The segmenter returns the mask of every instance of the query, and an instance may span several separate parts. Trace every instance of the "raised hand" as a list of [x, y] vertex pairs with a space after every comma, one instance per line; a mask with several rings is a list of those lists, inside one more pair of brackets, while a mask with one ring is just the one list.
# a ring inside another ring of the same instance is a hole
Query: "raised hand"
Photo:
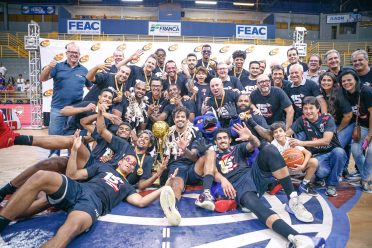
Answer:
[[195, 141], [195, 145], [197, 150], [198, 150], [198, 154], [199, 156], [203, 156], [207, 150], [208, 150], [211, 145], [212, 144], [207, 144], [204, 138], [199, 138], [199, 139]]
[[247, 128], [246, 124], [243, 121], [243, 127], [241, 124], [237, 123], [233, 125], [233, 130], [240, 136], [235, 140], [238, 141], [245, 141], [249, 140], [252, 135], [251, 131]]
[[95, 112], [96, 110], [96, 105], [92, 103], [89, 103], [85, 108], [86, 112]]
[[82, 143], [82, 137], [80, 135], [80, 129], [77, 129], [74, 134], [74, 140], [72, 148], [73, 151], [77, 151], [80, 147]]
[[238, 116], [236, 107], [235, 103], [231, 102], [227, 103], [223, 106], [223, 108], [224, 110], [222, 115], [220, 116], [223, 118], [231, 119], [232, 118], [236, 118]]

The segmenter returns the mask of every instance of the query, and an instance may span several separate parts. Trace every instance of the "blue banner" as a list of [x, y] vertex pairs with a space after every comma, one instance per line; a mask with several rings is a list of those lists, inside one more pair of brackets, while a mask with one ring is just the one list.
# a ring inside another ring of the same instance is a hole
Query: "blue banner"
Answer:
[[56, 10], [55, 6], [36, 5], [35, 5], [23, 5], [22, 8], [22, 14], [33, 15], [54, 15], [56, 11]]

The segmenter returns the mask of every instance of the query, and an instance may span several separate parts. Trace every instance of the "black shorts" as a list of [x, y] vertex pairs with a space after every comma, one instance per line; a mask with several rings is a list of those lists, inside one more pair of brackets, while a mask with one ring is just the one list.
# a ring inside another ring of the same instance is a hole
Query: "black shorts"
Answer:
[[53, 199], [49, 196], [47, 196], [48, 202], [56, 207], [69, 213], [75, 210], [82, 211], [87, 213], [91, 216], [93, 224], [102, 213], [103, 209], [102, 204], [100, 200], [92, 190], [88, 187], [81, 183], [72, 180], [68, 178], [64, 175], [61, 175], [63, 180], [65, 181], [65, 187], [63, 195], [58, 199]]
[[168, 177], [172, 174], [173, 174], [176, 169], [178, 168], [177, 178], [178, 177], [179, 177], [183, 179], [185, 186], [188, 185], [194, 185], [199, 183], [202, 181], [203, 177], [197, 174], [196, 173], [194, 167], [195, 169], [195, 165], [194, 163], [190, 164], [186, 164], [177, 162], [174, 162], [169, 166]]

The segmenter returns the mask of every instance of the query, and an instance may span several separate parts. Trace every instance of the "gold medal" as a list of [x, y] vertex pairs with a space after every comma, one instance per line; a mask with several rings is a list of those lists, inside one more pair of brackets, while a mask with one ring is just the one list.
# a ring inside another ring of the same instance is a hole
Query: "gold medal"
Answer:
[[138, 167], [137, 174], [139, 176], [143, 175], [143, 170], [141, 166], [139, 169]]
[[139, 166], [139, 168], [137, 170], [137, 175], [139, 176], [143, 175], [143, 168], [142, 168], [144, 161], [146, 155], [144, 154], [142, 154], [142, 158], [140, 160], [138, 154], [136, 153], [137, 162]]
[[170, 100], [170, 104], [174, 105], [176, 102], [175, 98], [171, 98]]
[[150, 91], [151, 90], [150, 85], [146, 85], [146, 91]]
[[122, 97], [123, 93], [120, 91], [118, 91], [117, 94], [118, 97]]
[[245, 120], [245, 113], [243, 112], [239, 114], [239, 116], [241, 120]]

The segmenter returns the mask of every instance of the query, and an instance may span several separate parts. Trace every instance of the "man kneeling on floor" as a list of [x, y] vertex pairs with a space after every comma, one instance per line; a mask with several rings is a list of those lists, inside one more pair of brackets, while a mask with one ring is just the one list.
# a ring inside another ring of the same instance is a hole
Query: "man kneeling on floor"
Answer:
[[[10, 221], [17, 219], [21, 214], [27, 210], [41, 191], [46, 192], [49, 203], [69, 213], [68, 214], [66, 221], [58, 230], [55, 236], [44, 245], [47, 247], [66, 247], [70, 241], [83, 232], [89, 229], [98, 217], [108, 213], [124, 199], [130, 204], [139, 207], [144, 207], [149, 205], [160, 196], [162, 206], [170, 209], [174, 208], [175, 197], [173, 191], [168, 185], [174, 179], [174, 175], [171, 175], [165, 186], [143, 197], [137, 193], [135, 189], [126, 181], [126, 176], [133, 172], [137, 162], [134, 154], [126, 154], [118, 163], [117, 170], [111, 166], [97, 163], [85, 169], [77, 169], [77, 151], [81, 145], [81, 138], [78, 131], [75, 136], [71, 152], [66, 171], [66, 176], [55, 172], [45, 171], [39, 171], [32, 176], [13, 196], [0, 213], [0, 232], [4, 230]], [[87, 180], [83, 182], [77, 182], [74, 180]], [[178, 210], [173, 209], [172, 214]]]

